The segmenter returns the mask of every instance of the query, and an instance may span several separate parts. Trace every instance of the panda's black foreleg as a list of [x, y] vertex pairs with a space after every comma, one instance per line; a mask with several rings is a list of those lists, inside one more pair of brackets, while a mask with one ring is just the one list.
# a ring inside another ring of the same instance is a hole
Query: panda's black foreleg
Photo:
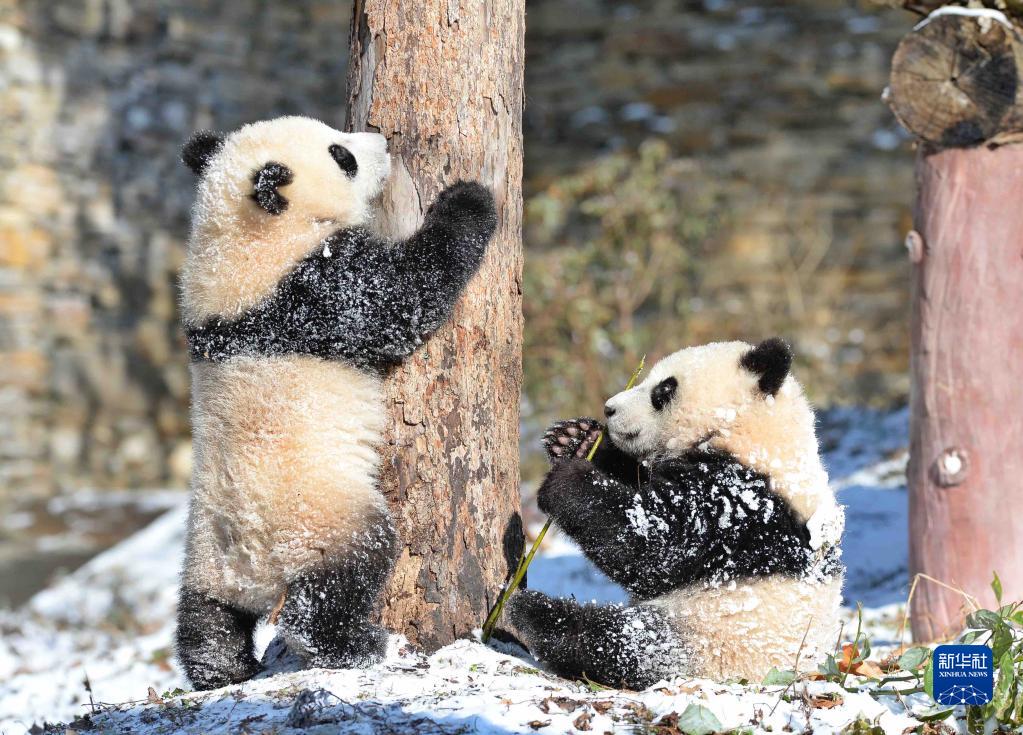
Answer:
[[572, 458], [557, 461], [546, 477], [538, 492], [537, 501], [539, 509], [549, 515], [597, 566], [614, 581], [634, 592], [631, 585], [646, 563], [648, 540], [638, 535], [630, 519], [630, 510], [634, 507], [637, 491], [603, 472], [584, 459]]
[[524, 590], [515, 594], [508, 603], [507, 613], [517, 635], [538, 661], [554, 673], [567, 678], [579, 679], [584, 677], [605, 685], [638, 690], [648, 687], [660, 680], [686, 673], [690, 654], [682, 637], [663, 612], [653, 607], [581, 604], [572, 599], [552, 598], [540, 592]]
[[253, 633], [258, 619], [257, 615], [220, 602], [199, 591], [182, 587], [179, 598], [176, 646], [179, 660], [190, 682], [198, 689], [212, 689], [248, 680], [262, 669], [253, 652]]
[[398, 536], [389, 518], [363, 532], [348, 552], [326, 567], [303, 575], [289, 584], [284, 605], [277, 620], [278, 628], [289, 645], [313, 667], [334, 668], [351, 668], [368, 666], [381, 658], [386, 650], [387, 630], [370, 622], [369, 617], [377, 610], [380, 594], [393, 569], [398, 545]]

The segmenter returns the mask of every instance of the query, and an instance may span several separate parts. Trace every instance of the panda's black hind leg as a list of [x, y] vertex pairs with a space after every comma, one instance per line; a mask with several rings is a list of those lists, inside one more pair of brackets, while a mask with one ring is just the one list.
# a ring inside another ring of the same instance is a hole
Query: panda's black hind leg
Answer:
[[690, 654], [684, 640], [662, 611], [652, 607], [580, 604], [573, 599], [553, 598], [536, 591], [522, 590], [508, 602], [507, 613], [517, 635], [541, 664], [560, 676], [576, 679], [584, 677], [609, 686], [638, 690], [648, 687], [660, 680], [686, 673]]
[[284, 605], [277, 620], [277, 626], [289, 646], [305, 659], [309, 666], [328, 668], [351, 668], [368, 666], [382, 658], [387, 644], [387, 631], [368, 620], [377, 609], [380, 593], [392, 572], [397, 550], [397, 535], [388, 517], [387, 523], [381, 523], [362, 533], [360, 538], [343, 558], [324, 568], [304, 575], [289, 584]]
[[179, 597], [176, 645], [179, 660], [189, 680], [196, 689], [212, 689], [248, 680], [262, 670], [253, 653], [253, 633], [258, 619], [256, 615], [220, 602], [199, 591], [182, 588]]

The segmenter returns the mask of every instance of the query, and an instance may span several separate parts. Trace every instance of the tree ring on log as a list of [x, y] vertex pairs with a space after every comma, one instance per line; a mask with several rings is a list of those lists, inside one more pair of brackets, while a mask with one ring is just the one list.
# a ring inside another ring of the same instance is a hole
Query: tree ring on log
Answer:
[[893, 57], [890, 87], [890, 105], [899, 122], [910, 132], [927, 142], [940, 147], [969, 147], [982, 144], [1003, 131], [1003, 124], [1015, 105], [1019, 83], [1019, 39], [1015, 32], [1003, 24], [986, 19], [963, 15], [943, 15], [932, 19], [903, 38]]
[[961, 448], [952, 447], [946, 449], [937, 457], [932, 466], [932, 475], [935, 483], [942, 487], [953, 487], [962, 483], [966, 478], [969, 468], [969, 457], [967, 451]]

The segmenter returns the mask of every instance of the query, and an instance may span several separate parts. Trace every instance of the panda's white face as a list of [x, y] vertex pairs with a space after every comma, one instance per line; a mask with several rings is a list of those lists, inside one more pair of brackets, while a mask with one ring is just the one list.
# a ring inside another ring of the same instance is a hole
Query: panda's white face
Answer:
[[375, 133], [345, 133], [305, 117], [285, 117], [251, 124], [221, 138], [212, 134], [204, 141], [190, 142], [184, 153], [185, 162], [199, 174], [188, 257], [182, 273], [183, 307], [187, 321], [200, 321], [211, 316], [235, 316], [259, 302], [292, 266], [312, 251], [323, 238], [338, 229], [365, 224], [371, 219], [371, 203], [380, 193], [391, 169], [385, 137]]
[[321, 224], [331, 227], [358, 225], [368, 220], [370, 201], [379, 194], [390, 170], [386, 139], [377, 133], [344, 133], [310, 118], [286, 117], [247, 125], [225, 138], [202, 173], [197, 192], [196, 212], [202, 225], [227, 221], [257, 235], [270, 230], [300, 229]]
[[609, 399], [605, 406], [609, 435], [616, 445], [631, 455], [643, 459], [680, 453], [717, 436], [735, 422], [752, 402], [766, 400], [758, 391], [758, 376], [741, 366], [742, 356], [753, 348], [744, 342], [727, 342], [683, 349], [664, 358], [654, 365], [642, 383]]

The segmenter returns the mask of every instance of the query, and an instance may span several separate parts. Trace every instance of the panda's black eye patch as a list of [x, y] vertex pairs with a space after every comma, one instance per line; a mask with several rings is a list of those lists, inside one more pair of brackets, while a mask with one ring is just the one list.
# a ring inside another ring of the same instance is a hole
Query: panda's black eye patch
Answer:
[[331, 144], [328, 149], [330, 154], [345, 175], [350, 178], [354, 178], [358, 170], [358, 164], [354, 155], [344, 146], [337, 144]]
[[675, 377], [669, 377], [656, 385], [651, 392], [651, 402], [655, 411], [661, 411], [672, 399], [677, 391], [678, 383]]
[[292, 183], [294, 176], [292, 170], [283, 164], [271, 161], [267, 163], [253, 174], [252, 179], [254, 189], [252, 197], [263, 210], [272, 215], [280, 215], [285, 211], [288, 205], [288, 200], [278, 191], [279, 187]]

